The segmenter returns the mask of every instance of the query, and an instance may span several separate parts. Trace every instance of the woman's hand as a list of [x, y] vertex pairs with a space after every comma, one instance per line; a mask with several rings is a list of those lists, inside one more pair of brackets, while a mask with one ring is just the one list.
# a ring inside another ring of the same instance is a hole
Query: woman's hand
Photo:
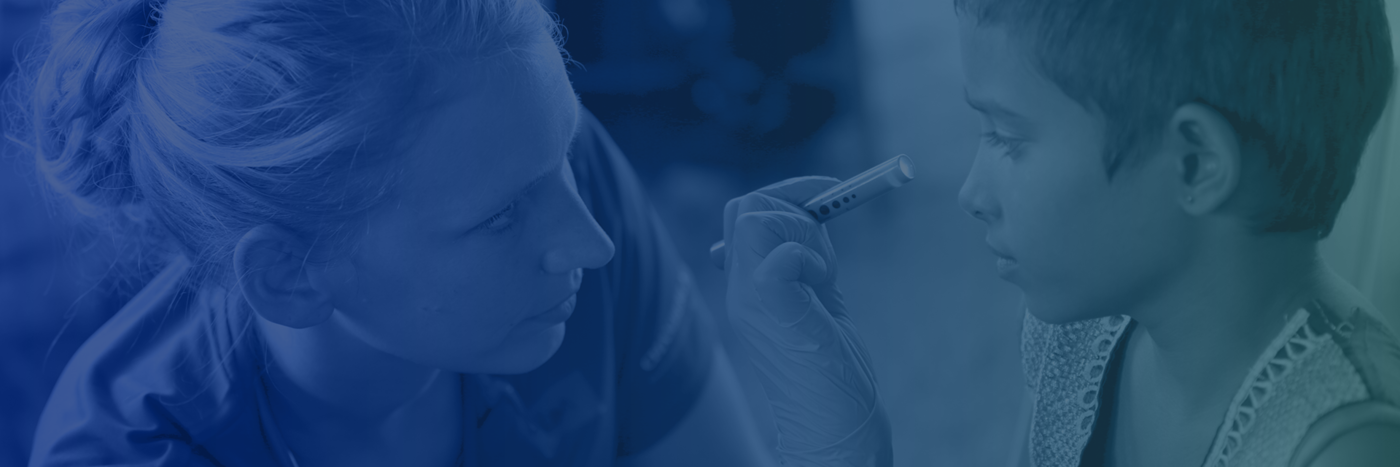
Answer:
[[728, 274], [727, 303], [731, 319], [746, 344], [772, 409], [779, 433], [779, 450], [788, 462], [816, 466], [882, 466], [891, 464], [888, 422], [879, 401], [876, 382], [866, 351], [848, 315], [841, 294], [836, 286], [837, 264], [826, 230], [796, 205], [839, 182], [829, 178], [805, 177], [786, 180], [728, 202], [725, 211], [726, 270]]

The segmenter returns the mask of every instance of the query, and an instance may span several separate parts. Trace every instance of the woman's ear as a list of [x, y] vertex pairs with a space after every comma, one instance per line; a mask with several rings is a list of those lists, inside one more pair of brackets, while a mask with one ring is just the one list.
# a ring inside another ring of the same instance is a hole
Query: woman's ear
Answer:
[[263, 224], [248, 231], [237, 244], [234, 253], [234, 271], [243, 296], [258, 315], [269, 321], [292, 328], [307, 328], [325, 322], [334, 311], [329, 295], [316, 288], [310, 279], [307, 260], [310, 250], [294, 233], [270, 224]]
[[1180, 198], [1178, 202], [1187, 213], [1199, 216], [1217, 211], [1237, 193], [1243, 168], [1243, 160], [1239, 139], [1234, 128], [1226, 118], [1210, 106], [1197, 103], [1188, 103], [1177, 109], [1170, 121], [1166, 138], [1178, 169]]

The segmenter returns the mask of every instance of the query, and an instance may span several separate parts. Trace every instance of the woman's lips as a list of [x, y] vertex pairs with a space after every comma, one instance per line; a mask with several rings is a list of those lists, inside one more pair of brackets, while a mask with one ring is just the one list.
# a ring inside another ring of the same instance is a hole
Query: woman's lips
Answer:
[[564, 322], [570, 317], [574, 310], [577, 302], [577, 295], [576, 293], [557, 305], [539, 314], [526, 318], [522, 323], [530, 323], [555, 324]]

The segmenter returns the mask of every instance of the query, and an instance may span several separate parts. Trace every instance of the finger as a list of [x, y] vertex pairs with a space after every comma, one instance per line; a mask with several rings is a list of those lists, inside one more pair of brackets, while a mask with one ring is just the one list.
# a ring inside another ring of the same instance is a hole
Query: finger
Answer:
[[737, 271], [751, 273], [754, 269], [773, 249], [786, 242], [793, 242], [817, 246], [824, 246], [821, 226], [807, 216], [791, 212], [771, 211], [755, 211], [741, 214], [736, 220], [732, 238], [726, 248], [729, 252], [729, 265]]
[[[732, 244], [732, 234], [739, 212], [739, 200], [743, 197], [737, 197], [728, 201], [725, 206], [725, 211], [723, 219], [723, 233], [721, 241], [728, 245]], [[730, 248], [725, 248], [716, 253], [723, 254], [721, 269], [728, 271], [729, 269], [727, 262]]]
[[[725, 206], [723, 227], [724, 231], [723, 240], [731, 245], [734, 222], [740, 214], [757, 210], [771, 210], [775, 206], [788, 205], [783, 209], [801, 213], [800, 205], [820, 193], [839, 183], [837, 179], [826, 177], [809, 176], [789, 179], [763, 187], [756, 191], [730, 200]], [[755, 196], [760, 194], [770, 200], [777, 200], [783, 203], [760, 202], [763, 198]]]
[[785, 223], [798, 224], [804, 222], [808, 224], [816, 224], [812, 220], [793, 213], [769, 211], [743, 213], [734, 220], [730, 239], [727, 243], [726, 274], [729, 286], [727, 296], [731, 311], [750, 306], [758, 306], [752, 285], [752, 274], [756, 265], [776, 247], [790, 241], [803, 242], [805, 235], [800, 226], [784, 227]]
[[794, 242], [786, 242], [773, 249], [755, 269], [753, 275], [753, 286], [764, 309], [780, 326], [791, 327], [804, 319], [814, 308], [812, 302], [818, 300], [811, 289], [825, 282], [827, 271], [826, 262], [807, 246]]
[[[728, 246], [735, 245], [734, 230], [739, 218], [748, 214], [760, 212], [787, 212], [797, 214], [804, 213], [802, 209], [785, 201], [757, 192], [752, 192], [745, 195], [731, 200], [726, 204], [725, 231], [724, 243]], [[712, 253], [722, 258], [724, 264], [719, 268], [728, 270], [731, 262], [733, 248], [723, 248]]]
[[709, 251], [709, 258], [712, 264], [717, 268], [721, 270], [725, 270], [725, 264], [727, 256], [726, 247], [726, 243], [722, 240], [713, 243]]
[[769, 211], [779, 211], [796, 213], [800, 214], [805, 212], [795, 204], [755, 191], [733, 199], [726, 203], [725, 214], [725, 242], [732, 244], [732, 234], [735, 223], [740, 216], [749, 213]]
[[815, 287], [825, 285], [827, 278], [827, 263], [816, 251], [801, 243], [789, 241], [775, 247], [754, 270], [755, 278], [773, 282], [790, 283], [800, 283]]

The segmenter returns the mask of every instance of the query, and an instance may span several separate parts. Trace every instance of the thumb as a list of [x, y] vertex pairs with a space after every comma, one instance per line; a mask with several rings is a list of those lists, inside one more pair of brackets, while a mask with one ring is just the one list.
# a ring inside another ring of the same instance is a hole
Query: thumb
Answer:
[[838, 180], [827, 177], [798, 177], [772, 184], [740, 197], [735, 198], [726, 203], [723, 219], [723, 241], [731, 245], [733, 244], [732, 234], [739, 217], [747, 213], [759, 211], [784, 211], [805, 214], [799, 207], [805, 201], [838, 184]]
[[814, 310], [824, 309], [811, 290], [827, 282], [828, 270], [826, 262], [812, 249], [799, 243], [788, 241], [774, 248], [755, 268], [752, 276], [754, 289], [764, 309], [780, 326], [791, 327], [802, 321]]

